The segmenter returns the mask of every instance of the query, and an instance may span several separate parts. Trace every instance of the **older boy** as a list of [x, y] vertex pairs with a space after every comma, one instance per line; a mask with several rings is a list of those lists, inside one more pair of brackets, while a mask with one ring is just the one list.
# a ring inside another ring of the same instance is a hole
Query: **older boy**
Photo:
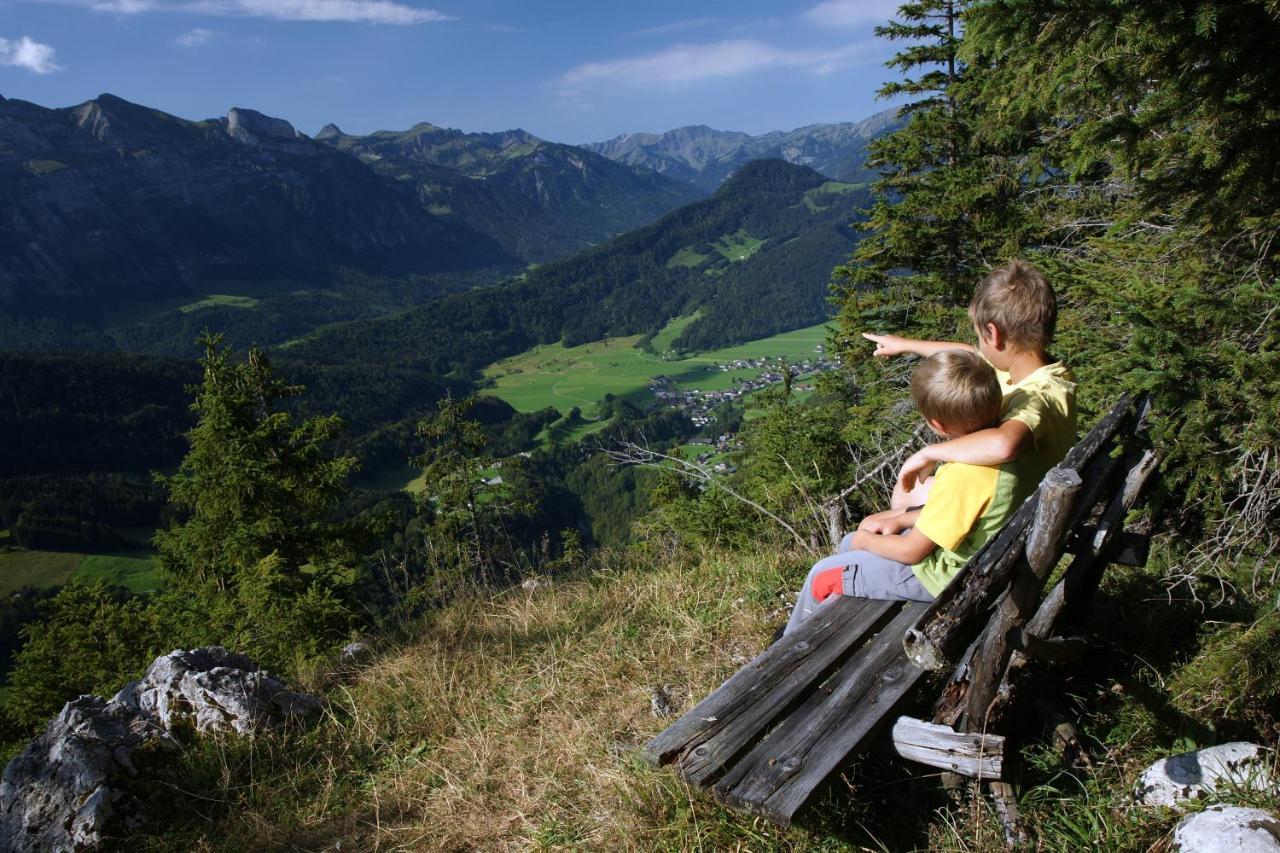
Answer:
[[[842, 543], [840, 552], [817, 563], [810, 570], [784, 633], [790, 633], [826, 599], [839, 594], [878, 599], [930, 601], [945, 587], [965, 563], [997, 531], [1037, 483], [1019, 470], [1026, 465], [1015, 462], [997, 467], [955, 463], [939, 468], [929, 500], [923, 508], [909, 510], [893, 509], [867, 517]], [[954, 439], [989, 428], [998, 422], [1002, 403], [1000, 383], [992, 366], [976, 353], [960, 349], [939, 351], [918, 364], [911, 378], [911, 394], [923, 419], [937, 435]]]
[[925, 356], [948, 349], [962, 349], [981, 354], [996, 370], [1005, 399], [998, 426], [922, 448], [906, 460], [900, 472], [890, 506], [898, 509], [925, 504], [931, 484], [929, 476], [939, 462], [962, 462], [975, 465], [1000, 465], [1019, 458], [1026, 461], [1025, 475], [1036, 481], [1063, 458], [1076, 439], [1075, 379], [1062, 361], [1052, 362], [1047, 352], [1056, 324], [1057, 308], [1055, 294], [1042, 273], [1032, 265], [1016, 260], [992, 271], [978, 286], [968, 309], [979, 345], [915, 340], [892, 335], [863, 334], [877, 345], [873, 355], [883, 357], [909, 353]]

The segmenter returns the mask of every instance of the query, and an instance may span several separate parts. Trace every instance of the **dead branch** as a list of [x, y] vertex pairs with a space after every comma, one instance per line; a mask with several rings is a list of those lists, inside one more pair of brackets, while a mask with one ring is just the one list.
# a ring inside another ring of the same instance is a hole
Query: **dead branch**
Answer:
[[606, 449], [605, 452], [613, 463], [619, 465], [638, 465], [646, 467], [669, 470], [691, 481], [720, 489], [733, 498], [775, 522], [787, 531], [802, 548], [818, 557], [823, 556], [798, 531], [783, 519], [760, 504], [737, 492], [705, 466], [628, 441], [615, 449]]

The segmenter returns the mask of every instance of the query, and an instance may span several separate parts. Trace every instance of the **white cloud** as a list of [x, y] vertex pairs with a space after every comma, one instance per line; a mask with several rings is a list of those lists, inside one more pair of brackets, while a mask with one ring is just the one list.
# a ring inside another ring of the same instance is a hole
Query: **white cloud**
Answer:
[[669, 33], [695, 29], [718, 23], [718, 19], [711, 17], [701, 17], [677, 21], [672, 23], [640, 29], [627, 34], [626, 38], [635, 38], [669, 34]]
[[112, 12], [122, 14], [136, 14], [161, 8], [151, 0], [101, 0], [101, 2], [93, 2], [90, 7], [97, 11]]
[[219, 34], [213, 30], [202, 28], [196, 28], [177, 37], [174, 41], [179, 45], [185, 47], [195, 47], [206, 43]]
[[826, 0], [804, 12], [802, 17], [813, 24], [824, 27], [854, 27], [881, 24], [896, 16], [900, 4], [899, 0]]
[[450, 16], [433, 9], [420, 7], [396, 0], [45, 0], [90, 8], [99, 11], [130, 15], [154, 12], [181, 12], [223, 17], [250, 17], [286, 21], [345, 22], [396, 25], [408, 25], [453, 20]]
[[867, 43], [857, 43], [834, 49], [795, 50], [780, 48], [755, 40], [734, 40], [702, 45], [680, 45], [646, 56], [611, 61], [586, 63], [572, 68], [558, 79], [556, 87], [562, 96], [571, 98], [595, 89], [620, 87], [640, 89], [679, 88], [710, 79], [735, 77], [771, 68], [799, 68], [817, 74], [827, 74], [871, 56]]
[[24, 35], [16, 41], [0, 38], [0, 66], [9, 66], [22, 68], [37, 74], [46, 74], [61, 70], [54, 60], [55, 49], [48, 45], [39, 43]]

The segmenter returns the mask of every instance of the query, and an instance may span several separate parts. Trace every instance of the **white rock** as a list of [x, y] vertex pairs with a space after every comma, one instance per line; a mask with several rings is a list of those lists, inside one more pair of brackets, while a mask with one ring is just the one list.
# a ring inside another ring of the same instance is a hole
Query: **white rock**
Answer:
[[345, 663], [354, 663], [366, 657], [370, 650], [366, 643], [358, 641], [353, 641], [343, 646], [340, 653], [341, 660]]
[[1232, 742], [1159, 760], [1145, 770], [1137, 783], [1135, 794], [1140, 802], [1149, 806], [1177, 807], [1179, 802], [1206, 799], [1221, 786], [1233, 786], [1263, 791], [1278, 791], [1277, 786], [1269, 771], [1271, 754], [1264, 748], [1252, 743]]
[[320, 700], [310, 695], [289, 691], [283, 683], [264, 672], [250, 659], [217, 646], [187, 651], [177, 650], [155, 660], [140, 681], [129, 683], [114, 699], [132, 707], [166, 731], [192, 726], [199, 732], [233, 731], [239, 734], [248, 734], [260, 729], [277, 727], [291, 717], [302, 716], [321, 708]]
[[83, 696], [70, 702], [48, 724], [45, 731], [8, 764], [0, 781], [0, 850], [86, 850], [97, 846], [115, 830], [128, 825], [138, 803], [125, 791], [122, 781], [137, 774], [132, 754], [141, 746], [156, 743], [170, 748], [177, 744], [130, 706], [92, 696]]
[[1175, 829], [1173, 840], [1173, 850], [1183, 853], [1280, 853], [1280, 820], [1270, 813], [1259, 809], [1218, 805], [1184, 818]]

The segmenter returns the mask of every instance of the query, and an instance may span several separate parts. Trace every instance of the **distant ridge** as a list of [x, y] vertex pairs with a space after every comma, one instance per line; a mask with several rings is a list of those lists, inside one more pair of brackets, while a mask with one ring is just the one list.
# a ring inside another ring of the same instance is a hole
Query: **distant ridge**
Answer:
[[656, 173], [646, 167], [621, 163], [577, 147], [549, 142], [520, 129], [489, 133], [470, 133], [423, 122], [403, 131], [381, 131], [362, 136], [345, 135], [334, 124], [324, 126], [316, 140], [352, 155], [391, 180], [412, 180], [423, 203], [440, 216], [452, 217], [488, 235], [510, 253], [526, 261], [542, 262], [583, 248], [648, 223], [667, 212], [706, 195], [701, 188]]
[[717, 187], [742, 164], [755, 159], [779, 158], [794, 164], [807, 166], [834, 180], [862, 183], [874, 176], [865, 167], [867, 142], [899, 125], [898, 108], [891, 108], [858, 122], [808, 125], [788, 132], [776, 131], [756, 136], [736, 131], [721, 131], [702, 125], [682, 127], [662, 133], [627, 133], [605, 142], [589, 143], [581, 147], [622, 163], [648, 168], [670, 177], [689, 182], [709, 191]]

